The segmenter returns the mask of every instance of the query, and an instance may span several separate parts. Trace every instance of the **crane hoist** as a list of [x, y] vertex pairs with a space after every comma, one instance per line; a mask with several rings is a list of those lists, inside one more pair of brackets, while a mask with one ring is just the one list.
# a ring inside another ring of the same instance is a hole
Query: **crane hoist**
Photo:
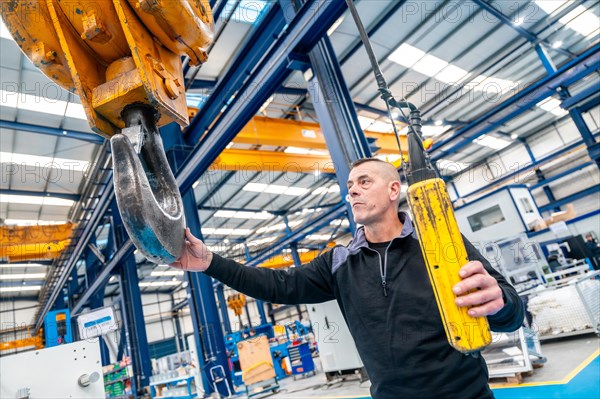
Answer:
[[2, 18], [15, 41], [30, 60], [48, 77], [63, 88], [79, 95], [89, 123], [95, 133], [110, 139], [113, 163], [113, 175], [116, 200], [126, 229], [137, 248], [152, 262], [169, 263], [178, 258], [184, 247], [185, 219], [181, 196], [175, 179], [167, 161], [158, 128], [172, 122], [185, 126], [189, 124], [181, 56], [188, 56], [190, 65], [198, 65], [207, 61], [207, 51], [214, 38], [214, 24], [208, 0], [11, 0], [2, 2]]

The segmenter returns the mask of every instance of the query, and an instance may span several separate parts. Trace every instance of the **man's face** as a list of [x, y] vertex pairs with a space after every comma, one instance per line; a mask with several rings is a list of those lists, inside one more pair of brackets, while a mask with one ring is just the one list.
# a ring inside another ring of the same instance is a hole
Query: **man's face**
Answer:
[[[381, 221], [388, 211], [390, 207], [396, 207], [396, 199], [399, 194], [399, 188], [397, 194], [391, 187], [393, 178], [391, 178], [389, 172], [385, 170], [386, 165], [375, 162], [367, 162], [357, 166], [350, 171], [348, 182], [348, 189], [350, 201], [355, 222], [366, 225]], [[400, 187], [398, 183], [395, 187]]]

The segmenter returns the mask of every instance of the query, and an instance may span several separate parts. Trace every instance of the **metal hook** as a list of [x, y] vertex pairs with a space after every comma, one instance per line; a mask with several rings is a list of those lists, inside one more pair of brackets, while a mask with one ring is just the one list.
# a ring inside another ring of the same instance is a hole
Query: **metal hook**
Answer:
[[184, 232], [185, 228], [185, 220], [182, 200], [177, 183], [169, 166], [155, 121], [156, 117], [155, 111], [146, 105], [135, 104], [126, 108], [122, 115], [127, 127], [112, 137], [111, 142], [115, 193], [119, 210], [125, 227], [132, 241], [145, 257], [156, 263], [171, 263], [181, 255], [185, 242]]

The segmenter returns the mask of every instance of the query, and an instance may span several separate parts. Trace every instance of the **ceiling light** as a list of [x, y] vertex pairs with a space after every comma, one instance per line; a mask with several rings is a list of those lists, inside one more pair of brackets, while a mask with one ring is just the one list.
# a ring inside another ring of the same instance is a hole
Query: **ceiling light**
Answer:
[[524, 17], [519, 17], [514, 21], [514, 25], [519, 26], [524, 22]]
[[510, 135], [511, 139], [515, 140], [518, 139], [519, 136], [516, 134], [514, 133]]
[[330, 36], [334, 33], [334, 32], [341, 24], [344, 20], [344, 16], [338, 18], [327, 31], [327, 35]]
[[539, 102], [536, 106], [559, 117], [566, 115], [568, 112], [560, 107], [561, 102], [557, 99], [550, 97], [546, 99]]
[[309, 190], [305, 188], [295, 187], [290, 187], [283, 193], [286, 195], [294, 196], [298, 196], [305, 195], [308, 191]]
[[29, 273], [25, 274], [0, 274], [0, 280], [12, 280], [31, 279], [44, 279], [46, 275], [46, 273]]
[[495, 150], [500, 150], [511, 144], [509, 141], [501, 139], [488, 135], [483, 135], [473, 141], [474, 143], [491, 148]]
[[53, 225], [64, 224], [68, 222], [66, 220], [60, 221], [51, 220], [29, 219], [5, 219], [4, 222], [5, 225], [17, 225], [21, 226], [42, 225]]
[[402, 43], [388, 58], [388, 59], [400, 65], [410, 68], [422, 58], [427, 54], [423, 51], [406, 43]]
[[413, 65], [412, 69], [423, 74], [427, 76], [434, 76], [444, 68], [448, 65], [448, 62], [442, 60], [434, 56], [427, 54], [423, 58]]
[[285, 153], [296, 154], [303, 154], [301, 155], [307, 154], [309, 153], [309, 149], [296, 147], [287, 147], [284, 151]]
[[563, 42], [559, 40], [552, 43], [552, 48], [560, 48], [562, 46]]
[[48, 267], [48, 265], [41, 264], [37, 263], [2, 263], [1, 265], [0, 263], [0, 268], [18, 268], [37, 267]]
[[264, 191], [265, 193], [276, 194], [281, 194], [285, 193], [288, 188], [287, 186], [276, 185], [270, 184]]
[[306, 237], [308, 240], [321, 241], [328, 241], [332, 239], [331, 235], [326, 235], [316, 234], [312, 234], [314, 235], [309, 235]]
[[88, 170], [90, 162], [86, 161], [53, 157], [42, 156], [25, 154], [8, 152], [0, 152], [0, 163], [11, 163], [19, 165], [24, 165], [36, 167], [58, 169], [70, 171], [80, 171], [82, 172]]
[[200, 182], [199, 180], [195, 182], [194, 182], [192, 186], [193, 189], [197, 188]]
[[144, 282], [140, 282], [139, 285], [141, 287], [150, 287], [171, 286], [175, 286], [179, 285], [182, 281], [174, 281], [168, 280], [170, 281], [162, 281]]
[[441, 120], [436, 120], [434, 123], [435, 126], [439, 126], [443, 125], [443, 121]]
[[167, 270], [165, 271], [152, 271], [151, 274], [152, 277], [167, 276], [180, 276], [184, 274], [184, 271], [180, 270]]
[[562, 6], [568, 1], [566, 0], [535, 0], [535, 4], [542, 9], [545, 13], [549, 15], [551, 14]]
[[450, 128], [450, 126], [444, 125], [436, 125], [434, 126], [429, 125], [423, 126], [422, 126], [421, 130], [424, 137], [432, 137], [440, 134], [444, 132], [448, 129]]
[[4, 287], [0, 287], [0, 292], [13, 292], [34, 291], [38, 291], [42, 288], [41, 287], [40, 285], [35, 285], [31, 286], [22, 286]]
[[39, 205], [64, 206], [71, 207], [75, 202], [72, 200], [50, 197], [18, 195], [4, 194], [0, 194], [0, 202], [5, 203]]
[[244, 191], [261, 192], [263, 192], [268, 186], [268, 184], [258, 183], [247, 183], [243, 188]]
[[463, 69], [458, 67], [451, 64], [449, 64], [433, 77], [438, 80], [445, 83], [452, 84], [456, 83], [463, 79], [469, 72]]

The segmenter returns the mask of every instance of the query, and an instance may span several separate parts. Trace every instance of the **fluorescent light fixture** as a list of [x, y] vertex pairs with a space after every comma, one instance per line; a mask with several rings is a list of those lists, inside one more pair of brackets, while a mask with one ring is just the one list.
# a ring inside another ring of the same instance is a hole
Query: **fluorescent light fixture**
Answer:
[[[268, 226], [265, 226], [258, 229], [256, 231], [257, 234], [260, 234], [268, 232], [284, 230], [287, 226], [283, 223], [279, 223]], [[301, 219], [300, 220], [292, 221], [288, 221], [288, 226], [291, 228], [295, 227], [301, 224], [305, 220]]]
[[488, 135], [483, 135], [473, 141], [474, 143], [491, 148], [495, 150], [500, 150], [511, 144], [511, 142]]
[[34, 291], [38, 291], [42, 288], [41, 287], [40, 285], [36, 285], [28, 286], [27, 285], [23, 286], [5, 287], [0, 287], [0, 292], [15, 292]]
[[205, 235], [249, 235], [252, 231], [253, 230], [247, 229], [243, 229], [221, 228], [204, 228], [203, 226], [202, 230], [202, 234]]
[[247, 245], [250, 246], [257, 246], [275, 241], [278, 238], [276, 237], [263, 237], [265, 238], [255, 239], [253, 240], [248, 242]]
[[153, 271], [151, 272], [151, 276], [155, 277], [166, 276], [180, 276], [184, 274], [184, 271], [180, 270], [167, 270], [163, 271]]
[[71, 207], [75, 202], [71, 200], [49, 197], [44, 197], [20, 195], [2, 194], [0, 196], [0, 203], [8, 203], [38, 205], [64, 206]]
[[423, 51], [406, 43], [402, 43], [388, 58], [389, 60], [395, 62], [400, 65], [410, 68], [427, 54]]
[[346, 219], [337, 219], [330, 222], [330, 225], [337, 226], [343, 226], [348, 227], [349, 225], [349, 221]]
[[600, 28], [600, 24], [596, 15], [592, 12], [581, 6], [578, 6], [572, 11], [560, 19], [559, 21], [568, 27], [584, 36], [588, 36]]
[[435, 126], [428, 125], [424, 125], [426, 126], [422, 126], [422, 132], [423, 136], [428, 137], [432, 137], [440, 134], [444, 132], [448, 129], [450, 128], [450, 126], [444, 125], [433, 125]]
[[5, 24], [3, 20], [0, 17], [0, 37], [3, 38], [13, 41], [15, 41], [14, 40], [8, 29]]
[[268, 186], [268, 184], [258, 183], [247, 183], [243, 188], [244, 191], [261, 192], [263, 192]]
[[332, 193], [339, 193], [340, 189], [339, 185], [333, 185], [329, 187], [319, 187], [312, 191], [313, 196], [314, 195], [321, 195], [327, 193], [327, 194]]
[[535, 0], [535, 4], [542, 9], [545, 13], [549, 15], [564, 5], [567, 1], [568, 0]]
[[25, 274], [0, 274], [0, 280], [12, 280], [31, 279], [44, 279], [46, 275], [46, 273], [29, 273]]
[[438, 80], [445, 83], [452, 84], [459, 82], [469, 74], [469, 72], [452, 64], [448, 64], [446, 67], [433, 77]]
[[34, 155], [6, 152], [0, 152], [0, 163], [12, 163], [20, 165], [24, 165], [43, 168], [50, 168], [71, 171], [78, 171], [82, 172], [87, 170], [91, 162], [79, 160]]
[[18, 268], [37, 267], [48, 267], [48, 265], [41, 264], [37, 263], [2, 263], [1, 265], [0, 263], [0, 268]]
[[412, 69], [423, 74], [427, 76], [434, 76], [444, 68], [448, 65], [448, 62], [442, 60], [434, 56], [427, 54], [421, 59], [413, 65]]
[[435, 126], [441, 126], [443, 125], [443, 121], [441, 120], [436, 120], [434, 123]]
[[32, 220], [26, 219], [5, 219], [4, 222], [5, 225], [17, 225], [21, 226], [40, 225], [54, 225], [67, 223], [66, 219], [62, 221], [47, 220], [31, 219]]
[[327, 35], [330, 36], [332, 35], [337, 28], [341, 25], [344, 20], [344, 16], [342, 16], [335, 21], [327, 31]]
[[192, 186], [193, 189], [197, 188], [200, 182], [199, 180], [195, 182], [194, 182]]
[[513, 81], [499, 78], [495, 77], [489, 77], [484, 75], [480, 75], [473, 79], [468, 85], [472, 87], [477, 91], [483, 91], [490, 92], [494, 90], [503, 94], [514, 88], [518, 85], [518, 82]]
[[566, 115], [568, 112], [560, 107], [561, 102], [557, 99], [550, 97], [536, 104], [536, 106], [559, 117]]
[[[305, 253], [310, 251], [310, 249], [306, 248], [299, 248], [296, 250], [300, 253]], [[282, 250], [283, 253], [291, 253], [291, 249], [287, 248]]]
[[519, 136], [517, 136], [519, 135], [514, 133], [510, 135], [511, 139], [515, 140], [518, 139]]
[[291, 187], [279, 185], [271, 184], [269, 185], [261, 183], [249, 183], [244, 186], [243, 190], [247, 191], [258, 192], [262, 192], [272, 194], [280, 194], [294, 196], [298, 196], [303, 195], [307, 193], [308, 189], [304, 188]]
[[170, 286], [176, 286], [182, 283], [180, 282], [182, 281], [174, 281], [170, 280], [168, 281], [162, 281], [144, 282], [140, 282], [139, 285], [141, 287], [151, 287]]
[[563, 42], [559, 40], [552, 43], [552, 48], [556, 49], [561, 47], [563, 43]]
[[219, 210], [212, 216], [217, 217], [227, 218], [248, 219], [253, 219], [264, 220], [269, 219], [273, 216], [267, 212], [255, 212], [237, 211]]
[[522, 25], [522, 24], [524, 21], [524, 17], [519, 17], [514, 21], [514, 25], [518, 26]]
[[313, 234], [314, 235], [309, 235], [306, 237], [308, 240], [321, 241], [328, 241], [332, 239], [331, 235]]

